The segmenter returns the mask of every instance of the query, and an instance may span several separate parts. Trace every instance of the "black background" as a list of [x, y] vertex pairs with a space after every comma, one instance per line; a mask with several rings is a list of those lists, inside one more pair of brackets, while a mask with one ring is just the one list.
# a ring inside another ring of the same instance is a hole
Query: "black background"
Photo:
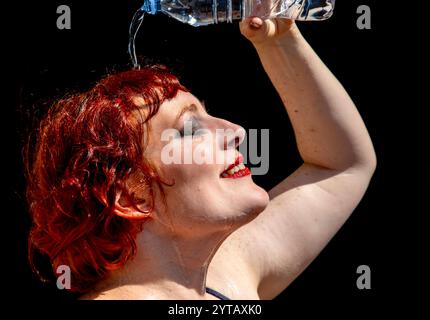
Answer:
[[[409, 116], [418, 117], [416, 107], [406, 105], [402, 97], [403, 83], [410, 80], [400, 75], [408, 66], [393, 57], [398, 49], [397, 40], [403, 36], [390, 14], [380, 1], [337, 1], [334, 16], [326, 22], [298, 23], [302, 33], [318, 54], [349, 92], [366, 124], [377, 153], [378, 167], [365, 196], [349, 220], [306, 271], [273, 302], [272, 308], [297, 305], [310, 306], [322, 301], [333, 308], [345, 302], [366, 310], [372, 306], [379, 306], [384, 298], [410, 294], [404, 285], [416, 282], [405, 268], [419, 264], [413, 250], [404, 240], [412, 237], [413, 223], [428, 211], [420, 206], [419, 199], [425, 195], [430, 183], [429, 157], [416, 155], [416, 146], [427, 148], [409, 135], [414, 128]], [[4, 280], [9, 285], [8, 296], [23, 303], [34, 301], [68, 301], [70, 297], [57, 289], [43, 285], [32, 275], [27, 263], [26, 238], [29, 224], [23, 192], [24, 186], [21, 151], [24, 139], [52, 100], [70, 90], [85, 90], [106, 73], [131, 67], [127, 49], [129, 22], [142, 1], [66, 1], [22, 1], [3, 10], [4, 52], [8, 57], [4, 62], [5, 98], [3, 108], [4, 146], [9, 162], [4, 173], [6, 190], [3, 213], [4, 218], [6, 270]], [[296, 169], [300, 162], [291, 126], [281, 101], [266, 75], [252, 46], [240, 33], [237, 23], [194, 28], [160, 14], [145, 18], [137, 38], [137, 53], [149, 61], [162, 63], [170, 67], [196, 96], [205, 101], [210, 113], [237, 123], [246, 128], [270, 128], [270, 170], [267, 175], [254, 177], [257, 183], [268, 189]], [[364, 263], [372, 269], [372, 290], [356, 289], [356, 268]], [[63, 3], [71, 7], [72, 30], [58, 30], [56, 26], [56, 8]], [[372, 8], [372, 30], [359, 30], [356, 25], [357, 7], [363, 3]]]

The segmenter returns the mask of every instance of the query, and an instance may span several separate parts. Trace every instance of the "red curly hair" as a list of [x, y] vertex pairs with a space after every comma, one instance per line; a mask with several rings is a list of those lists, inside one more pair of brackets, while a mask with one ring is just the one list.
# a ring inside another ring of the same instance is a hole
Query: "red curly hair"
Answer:
[[[114, 213], [116, 195], [120, 192], [138, 210], [138, 199], [126, 182], [129, 177], [138, 173], [153, 198], [153, 183], [163, 183], [143, 154], [147, 123], [156, 113], [163, 102], [176, 96], [178, 90], [188, 91], [165, 67], [156, 65], [110, 75], [103, 79], [87, 92], [71, 95], [58, 101], [51, 107], [35, 132], [36, 143], [33, 148], [26, 148], [25, 159], [27, 186], [26, 194], [33, 223], [29, 235], [29, 258], [31, 267], [38, 273], [34, 260], [34, 254], [38, 252], [48, 256], [54, 271], [60, 264], [69, 266], [72, 273], [72, 291], [82, 293], [88, 291], [111, 271], [122, 267], [136, 252], [136, 236], [141, 230], [146, 219], [134, 221], [121, 217]], [[136, 97], [142, 98], [148, 111], [142, 122], [130, 121], [130, 114], [142, 108], [133, 102]], [[149, 218], [150, 211], [145, 215]]]

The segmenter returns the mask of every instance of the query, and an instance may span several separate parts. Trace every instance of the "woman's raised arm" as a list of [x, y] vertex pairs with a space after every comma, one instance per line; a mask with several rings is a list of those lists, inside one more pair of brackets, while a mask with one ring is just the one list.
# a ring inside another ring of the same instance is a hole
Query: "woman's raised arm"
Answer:
[[287, 111], [294, 130], [299, 152], [304, 162], [335, 170], [342, 170], [352, 167], [359, 167], [372, 172], [376, 164], [376, 156], [367, 130], [353, 102], [341, 84], [323, 63], [303, 37], [295, 24], [285, 19], [266, 20], [264, 25], [258, 30], [242, 22], [241, 31], [255, 46], [264, 68], [281, 98]]
[[240, 23], [241, 31], [255, 46], [265, 70], [283, 101], [294, 130], [299, 152], [304, 162], [296, 171], [272, 189], [269, 193], [271, 200], [268, 206], [256, 219], [233, 233], [223, 246], [238, 249], [225, 251], [241, 253], [246, 264], [252, 266], [250, 275], [257, 287], [259, 296], [263, 299], [273, 298], [288, 286], [295, 277], [302, 272], [319, 253], [343, 224], [363, 197], [376, 166], [376, 158], [370, 137], [356, 107], [342, 86], [320, 59], [303, 37], [294, 23], [283, 19], [261, 21], [254, 17], [257, 27], [252, 27], [249, 19]]

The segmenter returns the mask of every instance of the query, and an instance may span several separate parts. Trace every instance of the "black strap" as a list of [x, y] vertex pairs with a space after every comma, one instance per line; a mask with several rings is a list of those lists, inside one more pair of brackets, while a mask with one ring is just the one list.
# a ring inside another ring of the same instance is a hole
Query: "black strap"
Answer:
[[230, 299], [217, 291], [212, 289], [208, 287], [206, 287], [206, 291], [207, 293], [212, 295], [220, 299], [221, 300], [232, 300]]

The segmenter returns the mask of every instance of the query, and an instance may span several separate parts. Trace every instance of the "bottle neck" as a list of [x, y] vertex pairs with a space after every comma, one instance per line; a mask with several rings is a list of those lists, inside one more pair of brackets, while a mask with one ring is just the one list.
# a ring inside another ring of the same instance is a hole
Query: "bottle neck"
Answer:
[[[204, 11], [209, 13], [211, 12], [214, 23], [228, 22], [232, 22], [237, 20], [241, 20], [244, 12], [244, 6], [243, 1], [247, 0], [200, 0], [199, 5], [199, 9], [206, 8]], [[154, 15], [161, 10], [162, 5], [161, 4], [162, 0], [145, 0], [143, 6], [142, 4], [141, 10]], [[183, 1], [180, 5], [187, 7], [191, 1]]]
[[212, 10], [215, 23], [226, 22], [230, 23], [237, 20], [241, 20], [243, 11], [243, 7], [242, 0], [212, 0]]

